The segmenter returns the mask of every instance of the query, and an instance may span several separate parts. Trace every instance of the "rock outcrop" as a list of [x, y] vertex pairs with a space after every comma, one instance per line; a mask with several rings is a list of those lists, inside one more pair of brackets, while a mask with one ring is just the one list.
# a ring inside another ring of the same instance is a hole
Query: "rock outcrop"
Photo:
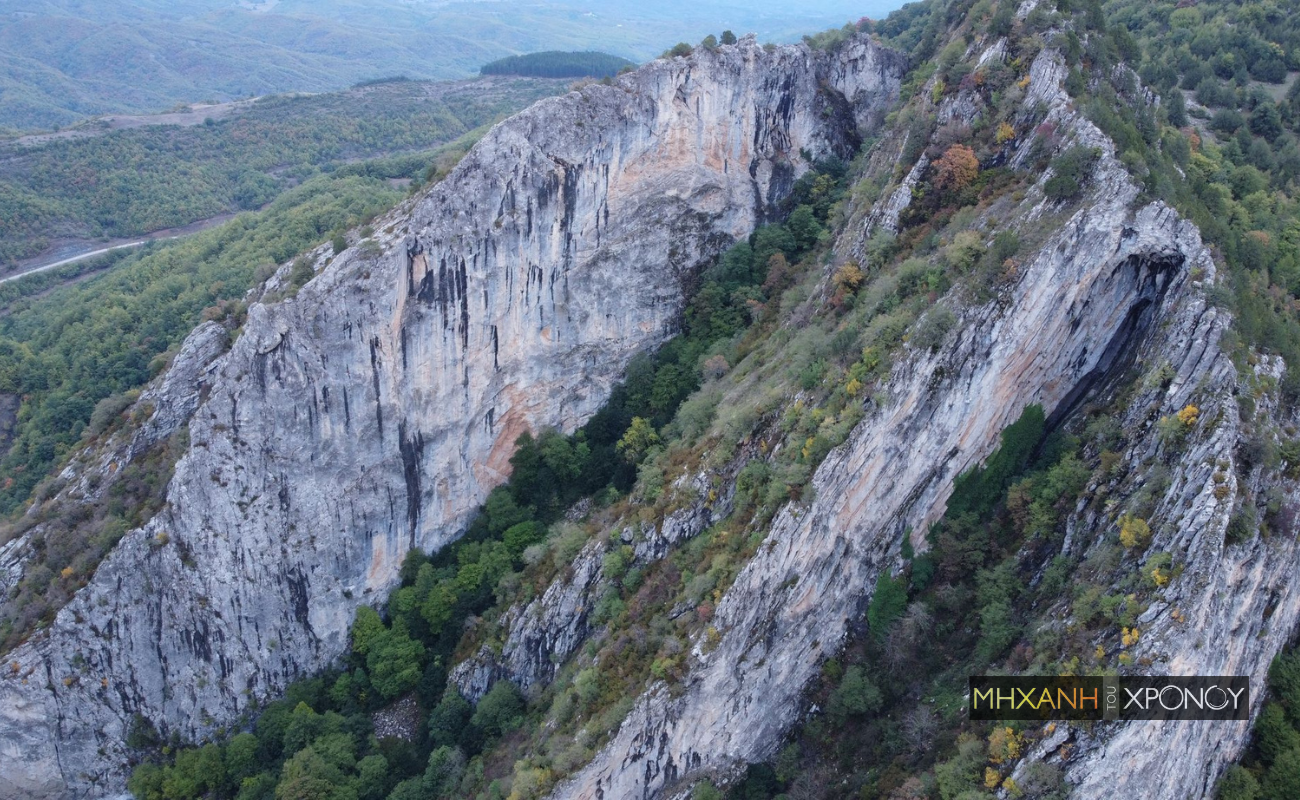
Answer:
[[[1176, 374], [1166, 393], [1152, 397], [1155, 413], [1171, 414], [1202, 392], [1218, 398], [1208, 415], [1223, 407], [1218, 428], [1196, 443], [1190, 457], [1168, 465], [1174, 477], [1160, 504], [1158, 547], [1195, 554], [1176, 594], [1187, 598], [1188, 623], [1178, 623], [1154, 608], [1148, 621], [1162, 632], [1150, 646], [1161, 667], [1172, 673], [1249, 674], [1258, 682], [1280, 643], [1295, 626], [1297, 600], [1270, 601], [1279, 583], [1297, 567], [1294, 541], [1223, 549], [1223, 530], [1233, 503], [1214, 494], [1215, 453], [1232, 452], [1238, 432], [1233, 399], [1235, 372], [1217, 345], [1227, 317], [1206, 304], [1197, 281], [1214, 281], [1215, 266], [1195, 227], [1162, 203], [1135, 205], [1139, 193], [1102, 133], [1072, 110], [1060, 84], [1064, 71], [1058, 56], [1045, 50], [1033, 66], [1027, 103], [1040, 103], [1069, 141], [1099, 148], [1101, 155], [1079, 209], [1067, 218], [1036, 188], [1003, 220], [1051, 232], [995, 300], [957, 310], [958, 323], [936, 352], [910, 350], [848, 441], [830, 454], [813, 476], [814, 502], [785, 509], [717, 607], [713, 623], [723, 636], [715, 649], [696, 642], [690, 674], [682, 687], [651, 686], [595, 760], [553, 794], [565, 798], [670, 796], [704, 775], [733, 776], [746, 764], [770, 757], [801, 710], [801, 695], [824, 658], [834, 654], [881, 572], [893, 569], [902, 538], [909, 529], [918, 551], [929, 524], [941, 516], [955, 476], [991, 453], [1005, 428], [1031, 403], [1041, 404], [1054, 424], [1141, 357], [1167, 359]], [[1078, 749], [1068, 771], [1080, 798], [1206, 796], [1221, 765], [1245, 745], [1246, 726], [1133, 724], [1101, 730]], [[1094, 513], [1076, 525], [1074, 546], [1087, 548], [1107, 534], [1114, 520]], [[881, 224], [899, 209], [891, 192], [865, 224]], [[1146, 419], [1139, 448], [1156, 448], [1152, 419]]]
[[853, 154], [863, 125], [874, 124], [898, 94], [904, 58], [860, 39], [830, 55], [801, 46], [763, 49], [751, 38], [731, 46], [655, 63], [606, 85], [594, 84], [537, 105], [495, 127], [439, 186], [375, 224], [379, 233], [335, 258], [291, 300], [250, 307], [246, 326], [229, 351], [204, 366], [208, 383], [192, 404], [163, 404], [189, 414], [190, 451], [177, 463], [166, 506], [145, 528], [130, 532], [50, 628], [8, 656], [0, 681], [0, 797], [97, 796], [121, 789], [126, 759], [123, 738], [135, 714], [168, 733], [197, 738], [237, 719], [254, 702], [341, 655], [355, 607], [383, 600], [410, 548], [436, 549], [457, 536], [488, 490], [505, 479], [514, 440], [524, 430], [553, 426], [570, 431], [600, 406], [631, 356], [671, 334], [694, 270], [770, 215], [812, 156]]
[[[643, 566], [664, 557], [674, 548], [725, 518], [731, 512], [733, 490], [710, 502], [708, 475], [700, 472], [689, 482], [696, 501], [668, 515], [657, 525], [643, 521], [637, 529], [627, 525], [616, 540], [592, 539], [574, 558], [569, 569], [553, 582], [541, 596], [522, 606], [516, 604], [505, 611], [498, 623], [509, 632], [499, 657], [487, 646], [454, 668], [449, 679], [468, 700], [477, 703], [496, 680], [507, 680], [524, 690], [553, 682], [562, 664], [590, 634], [589, 616], [607, 582], [602, 568], [604, 556], [614, 547], [631, 546], [634, 565]], [[675, 488], [682, 489], [687, 482], [683, 477]], [[734, 484], [734, 474], [727, 483]]]

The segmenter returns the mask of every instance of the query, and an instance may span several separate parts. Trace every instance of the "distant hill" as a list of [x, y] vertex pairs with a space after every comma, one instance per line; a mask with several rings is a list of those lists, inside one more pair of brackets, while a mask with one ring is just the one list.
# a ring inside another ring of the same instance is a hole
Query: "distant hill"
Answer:
[[493, 61], [480, 68], [481, 75], [510, 75], [558, 78], [590, 77], [601, 78], [616, 75], [622, 68], [635, 66], [633, 61], [617, 56], [595, 51], [547, 51], [506, 57]]
[[143, 0], [91, 3], [84, 0], [25, 0], [21, 3], [0, 3], [0, 132], [48, 130], [101, 114], [157, 113], [180, 104], [227, 101], [295, 91], [328, 92], [381, 76], [404, 74], [413, 78], [441, 80], [472, 77], [483, 64], [509, 55], [551, 49], [612, 51], [644, 62], [678, 41], [697, 42], [724, 29], [756, 33], [765, 41], [796, 41], [800, 34], [887, 12], [903, 0], [808, 0], [796, 8], [778, 0], [734, 4], [731, 0], [601, 0], [551, 0], [537, 4], [424, 0]]
[[517, 77], [493, 77], [445, 83], [389, 79], [334, 93], [274, 96], [153, 116], [109, 117], [59, 133], [28, 136], [0, 145], [0, 273], [11, 272], [18, 262], [40, 255], [51, 261], [68, 248], [80, 253], [100, 238], [136, 237], [230, 213], [262, 207], [284, 191], [318, 174], [371, 158], [424, 153], [563, 88], [568, 82]]

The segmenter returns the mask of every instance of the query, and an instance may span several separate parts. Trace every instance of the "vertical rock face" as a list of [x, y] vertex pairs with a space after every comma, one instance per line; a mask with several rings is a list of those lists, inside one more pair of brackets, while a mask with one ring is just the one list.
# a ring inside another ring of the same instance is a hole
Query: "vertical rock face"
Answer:
[[632, 354], [668, 336], [681, 309], [683, 286], [698, 266], [770, 214], [811, 156], [853, 154], [861, 126], [873, 123], [896, 96], [904, 65], [901, 56], [859, 40], [833, 55], [793, 46], [766, 51], [749, 38], [738, 45], [653, 64], [613, 82], [544, 101], [494, 128], [450, 175], [426, 196], [376, 224], [381, 233], [335, 259], [291, 301], [252, 308], [241, 337], [209, 367], [210, 390], [190, 422], [191, 449], [177, 465], [166, 508], [143, 529], [129, 533], [50, 629], [8, 656], [0, 683], [0, 796], [98, 796], [122, 787], [127, 725], [137, 713], [167, 732], [196, 737], [236, 718], [255, 700], [342, 654], [354, 609], [384, 599], [409, 548], [437, 549], [456, 536], [489, 489], [504, 480], [514, 440], [524, 430], [550, 426], [571, 430], [598, 407]]

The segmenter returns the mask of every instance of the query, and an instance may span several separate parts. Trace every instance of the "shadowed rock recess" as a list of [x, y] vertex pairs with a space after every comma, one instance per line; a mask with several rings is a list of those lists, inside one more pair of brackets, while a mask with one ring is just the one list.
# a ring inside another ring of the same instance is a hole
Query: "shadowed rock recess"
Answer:
[[[769, 216], [813, 157], [850, 155], [897, 97], [905, 59], [861, 39], [831, 55], [801, 46], [765, 50], [747, 38], [736, 45], [654, 63], [634, 73], [540, 103], [495, 127], [440, 185], [375, 224], [378, 234], [325, 265], [293, 300], [251, 307], [245, 329], [226, 354], [191, 342], [178, 402], [156, 397], [156, 413], [189, 413], [190, 448], [176, 466], [165, 509], [143, 528], [129, 533], [49, 629], [6, 656], [0, 689], [0, 797], [91, 797], [121, 791], [126, 773], [125, 735], [135, 714], [185, 738], [207, 735], [299, 676], [321, 668], [343, 653], [356, 606], [380, 603], [397, 581], [399, 565], [410, 547], [435, 550], [456, 537], [488, 491], [504, 480], [514, 440], [523, 430], [554, 426], [571, 431], [599, 407], [632, 355], [669, 337], [682, 308], [684, 284], [700, 266]], [[21, 558], [10, 557], [7, 572], [21, 574]]]

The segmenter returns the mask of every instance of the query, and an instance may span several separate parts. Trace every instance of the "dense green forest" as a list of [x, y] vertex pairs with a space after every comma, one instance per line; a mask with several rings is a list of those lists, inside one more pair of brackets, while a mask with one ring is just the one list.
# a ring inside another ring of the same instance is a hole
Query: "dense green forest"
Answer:
[[187, 224], [225, 213], [260, 208], [286, 189], [345, 164], [398, 153], [415, 153], [437, 147], [562, 88], [546, 80], [499, 80], [442, 84], [399, 80], [372, 82], [348, 91], [324, 95], [267, 97], [228, 118], [194, 126], [156, 125], [108, 131], [83, 138], [59, 139], [35, 146], [17, 143], [0, 147], [0, 268], [40, 252], [53, 240], [68, 238], [130, 237]]
[[576, 52], [546, 51], [542, 52], [511, 56], [493, 61], [480, 68], [481, 75], [513, 75], [558, 78], [573, 77], [590, 77], [601, 78], [614, 76], [624, 69], [634, 67], [633, 62], [618, 56], [592, 51]]
[[1268, 682], [1269, 701], [1263, 707], [1254, 724], [1254, 739], [1241, 764], [1231, 765], [1221, 778], [1216, 793], [1217, 800], [1278, 800], [1300, 796], [1300, 653], [1293, 649], [1276, 657], [1269, 671]]

